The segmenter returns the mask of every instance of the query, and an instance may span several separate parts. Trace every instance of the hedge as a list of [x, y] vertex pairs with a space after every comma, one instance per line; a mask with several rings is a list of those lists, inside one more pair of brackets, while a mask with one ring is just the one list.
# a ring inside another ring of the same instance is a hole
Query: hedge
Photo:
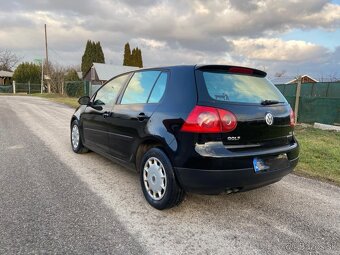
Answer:
[[84, 83], [81, 81], [71, 81], [69, 82], [65, 82], [65, 91], [68, 96], [73, 97], [80, 97], [84, 95]]

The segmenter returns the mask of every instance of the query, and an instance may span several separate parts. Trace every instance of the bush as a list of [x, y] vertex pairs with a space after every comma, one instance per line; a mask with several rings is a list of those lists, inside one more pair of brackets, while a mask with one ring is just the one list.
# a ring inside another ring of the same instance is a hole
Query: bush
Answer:
[[18, 83], [26, 83], [30, 81], [31, 83], [40, 84], [41, 82], [41, 68], [40, 66], [33, 63], [24, 62], [19, 65], [14, 72], [13, 76], [13, 80], [17, 82]]
[[65, 81], [81, 81], [81, 79], [79, 79], [77, 72], [75, 69], [70, 69], [67, 73], [64, 78]]
[[81, 81], [82, 82], [72, 81], [70, 82], [66, 82], [65, 85], [65, 91], [68, 96], [73, 97], [80, 97], [84, 95], [84, 83]]

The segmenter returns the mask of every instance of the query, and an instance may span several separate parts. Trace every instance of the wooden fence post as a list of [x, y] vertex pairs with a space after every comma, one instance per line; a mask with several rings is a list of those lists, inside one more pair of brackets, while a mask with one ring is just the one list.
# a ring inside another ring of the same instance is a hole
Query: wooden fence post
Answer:
[[300, 100], [301, 86], [302, 77], [300, 76], [299, 75], [298, 80], [296, 91], [295, 108], [294, 110], [295, 114], [295, 123], [297, 123], [298, 118], [299, 104]]
[[328, 84], [326, 92], [326, 97], [329, 97], [329, 90], [330, 82], [328, 82]]

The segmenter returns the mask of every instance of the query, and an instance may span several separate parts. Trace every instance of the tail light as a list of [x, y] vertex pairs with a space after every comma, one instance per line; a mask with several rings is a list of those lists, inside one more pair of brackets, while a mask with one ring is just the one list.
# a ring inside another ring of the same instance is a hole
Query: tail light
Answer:
[[253, 75], [254, 71], [252, 69], [241, 67], [230, 67], [228, 71], [232, 73], [239, 74]]
[[185, 122], [182, 126], [181, 131], [185, 132], [202, 133], [212, 133], [231, 132], [236, 128], [237, 124], [237, 120], [235, 115], [229, 111], [212, 107], [202, 106], [195, 106], [187, 118]]
[[293, 110], [291, 108], [290, 113], [290, 126], [293, 127], [295, 126], [295, 115]]

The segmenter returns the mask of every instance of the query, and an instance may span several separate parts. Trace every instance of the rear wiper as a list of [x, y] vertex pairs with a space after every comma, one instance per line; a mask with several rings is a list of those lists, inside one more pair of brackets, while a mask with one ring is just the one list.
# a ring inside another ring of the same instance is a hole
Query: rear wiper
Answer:
[[261, 103], [261, 105], [269, 105], [281, 103], [284, 103], [276, 100], [262, 100]]

